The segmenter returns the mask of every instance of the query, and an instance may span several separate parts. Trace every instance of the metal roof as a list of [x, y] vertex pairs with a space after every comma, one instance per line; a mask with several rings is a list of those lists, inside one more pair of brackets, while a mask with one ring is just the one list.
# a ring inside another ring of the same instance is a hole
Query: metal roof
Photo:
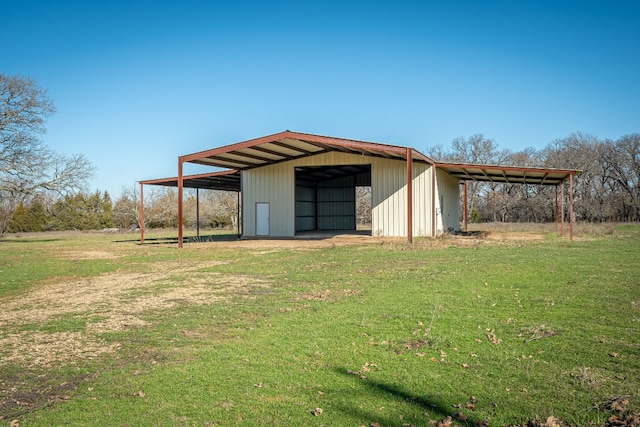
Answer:
[[[241, 192], [241, 181], [240, 172], [236, 170], [229, 171], [225, 171], [193, 175], [187, 175], [183, 177], [183, 186], [186, 188], [194, 188], [214, 190], [232, 191]], [[140, 184], [147, 185], [157, 185], [174, 187], [178, 187], [178, 177], [140, 181]]]
[[[458, 163], [438, 163], [413, 148], [400, 146], [295, 132], [287, 130], [279, 133], [190, 154], [180, 156], [180, 161], [227, 169], [220, 172], [183, 176], [184, 187], [232, 191], [241, 191], [241, 171], [330, 152], [339, 152], [405, 161], [409, 155], [413, 161], [432, 164], [459, 179], [486, 182], [549, 185], [558, 185], [573, 175], [580, 174], [579, 170]], [[178, 187], [178, 177], [141, 181], [140, 184], [160, 185]], [[330, 167], [325, 170], [310, 169], [305, 173], [328, 173], [337, 174]]]
[[531, 184], [542, 185], [557, 185], [563, 182], [572, 175], [576, 175], [582, 171], [578, 170], [571, 170], [547, 168], [506, 166], [457, 163], [436, 163], [436, 167], [445, 171], [461, 180], [486, 182], [505, 183]]
[[193, 163], [217, 167], [241, 170], [259, 167], [320, 154], [328, 152], [340, 152], [406, 161], [408, 154], [415, 161], [433, 164], [433, 160], [416, 150], [406, 147], [347, 139], [295, 132], [287, 130], [279, 133], [200, 152], [190, 154], [180, 157], [183, 162]]

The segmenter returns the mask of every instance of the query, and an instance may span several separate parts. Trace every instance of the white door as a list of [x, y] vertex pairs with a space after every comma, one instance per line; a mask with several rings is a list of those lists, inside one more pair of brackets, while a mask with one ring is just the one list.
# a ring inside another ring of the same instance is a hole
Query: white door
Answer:
[[260, 202], [256, 204], [256, 236], [269, 236], [270, 232], [270, 228], [269, 224], [270, 218], [270, 206], [268, 202]]

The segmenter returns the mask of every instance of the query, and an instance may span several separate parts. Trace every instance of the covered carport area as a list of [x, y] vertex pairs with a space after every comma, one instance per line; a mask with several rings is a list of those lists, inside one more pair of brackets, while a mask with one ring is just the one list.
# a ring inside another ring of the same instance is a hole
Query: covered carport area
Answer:
[[459, 179], [463, 189], [463, 227], [466, 232], [468, 226], [467, 197], [467, 181], [482, 182], [555, 186], [555, 216], [556, 228], [560, 220], [561, 235], [564, 235], [565, 215], [565, 188], [568, 180], [569, 228], [569, 237], [573, 240], [574, 208], [574, 199], [573, 195], [574, 183], [574, 177], [579, 174], [581, 170], [548, 168], [486, 165], [459, 163], [437, 163], [436, 167]]
[[[241, 212], [241, 202], [240, 198], [241, 186], [241, 175], [239, 171], [235, 170], [224, 171], [184, 176], [182, 178], [182, 187], [196, 189], [196, 235], [198, 240], [200, 237], [200, 189], [210, 190], [229, 191], [236, 192], [238, 196], [238, 219], [237, 221], [238, 227], [237, 234], [241, 235], [241, 222], [240, 218]], [[171, 178], [167, 178], [139, 181], [140, 187], [140, 243], [144, 242], [145, 225], [144, 212], [144, 185], [154, 185], [179, 188], [178, 177]], [[180, 223], [179, 228], [183, 228]]]

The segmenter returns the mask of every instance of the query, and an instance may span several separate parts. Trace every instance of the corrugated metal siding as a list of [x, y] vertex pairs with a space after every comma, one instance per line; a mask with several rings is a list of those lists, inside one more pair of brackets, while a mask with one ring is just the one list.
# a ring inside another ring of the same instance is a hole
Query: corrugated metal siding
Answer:
[[402, 161], [383, 161], [372, 164], [372, 232], [374, 236], [406, 236], [406, 174], [405, 163]]
[[348, 177], [319, 183], [317, 190], [318, 197], [317, 204], [317, 225], [319, 230], [355, 230], [355, 182], [354, 177]]
[[[371, 164], [372, 210], [372, 235], [377, 236], [395, 236], [402, 237], [407, 235], [407, 214], [406, 165], [404, 161], [393, 160], [335, 152], [331, 152], [292, 161], [243, 171], [243, 194], [245, 206], [244, 236], [255, 236], [255, 211], [254, 207], [256, 202], [271, 202], [271, 236], [293, 237], [295, 233], [295, 179], [294, 166], [311, 166], [365, 164]], [[429, 165], [413, 163], [413, 186], [414, 202], [413, 231], [414, 235], [431, 235], [431, 171]]]
[[413, 210], [413, 235], [418, 237], [423, 236], [432, 236], [432, 199], [431, 195], [432, 191], [432, 174], [430, 165], [414, 163], [413, 168], [413, 191], [414, 195]]
[[245, 217], [243, 221], [244, 236], [256, 236], [255, 204], [259, 202], [270, 202], [270, 236], [294, 236], [294, 191], [295, 191], [293, 170], [289, 167], [283, 167], [284, 163], [268, 167], [260, 168], [243, 172], [244, 211]]
[[459, 204], [460, 199], [459, 180], [442, 170], [437, 170], [437, 178], [438, 196], [437, 200], [438, 206], [438, 213], [437, 217], [438, 225], [438, 234], [445, 232], [450, 229], [456, 230], [460, 230], [459, 213], [460, 209]]
[[295, 205], [296, 222], [295, 231], [301, 231], [316, 230], [316, 192], [315, 187], [303, 186], [297, 184], [295, 190], [295, 196], [296, 194]]

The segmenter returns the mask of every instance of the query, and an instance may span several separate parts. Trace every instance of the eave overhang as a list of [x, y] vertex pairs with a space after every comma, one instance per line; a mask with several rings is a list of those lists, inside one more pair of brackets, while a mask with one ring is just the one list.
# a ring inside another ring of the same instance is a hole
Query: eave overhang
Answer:
[[558, 185], [562, 183], [571, 176], [579, 174], [581, 170], [529, 167], [506, 166], [460, 163], [436, 163], [436, 168], [440, 169], [461, 180], [468, 181], [519, 184], [550, 185]]
[[[279, 133], [208, 150], [181, 156], [183, 162], [200, 164], [215, 167], [240, 170], [256, 168], [330, 152], [338, 152], [406, 161], [408, 151], [406, 147], [318, 135], [289, 131]], [[433, 160], [414, 149], [410, 149], [412, 161], [434, 164]]]
[[[239, 192], [241, 189], [241, 180], [240, 171], [234, 170], [223, 171], [208, 173], [193, 175], [185, 175], [183, 178], [183, 186], [186, 188], [194, 188], [211, 190], [232, 191]], [[174, 187], [178, 187], [178, 177], [165, 178], [141, 181], [139, 183], [143, 185], [156, 185]]]

